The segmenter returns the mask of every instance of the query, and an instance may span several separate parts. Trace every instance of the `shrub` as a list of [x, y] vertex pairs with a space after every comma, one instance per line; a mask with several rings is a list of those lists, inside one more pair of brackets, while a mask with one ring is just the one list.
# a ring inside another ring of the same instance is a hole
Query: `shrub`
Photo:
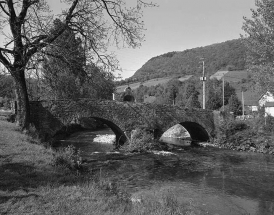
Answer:
[[145, 130], [137, 128], [131, 136], [131, 138], [128, 142], [127, 141], [123, 147], [122, 145], [122, 150], [124, 150], [128, 152], [144, 152], [152, 149], [155, 148], [156, 145], [153, 136], [153, 134]]
[[9, 122], [14, 123], [16, 120], [16, 115], [14, 114], [10, 114], [12, 115], [7, 115], [9, 116], [5, 119]]
[[70, 170], [80, 170], [82, 167], [82, 158], [80, 155], [80, 150], [77, 150], [74, 146], [70, 145], [70, 146], [63, 148], [59, 149], [59, 151], [57, 151], [53, 159], [52, 164], [54, 166], [60, 167], [64, 167]]
[[269, 115], [265, 117], [264, 115], [259, 115], [258, 117], [251, 119], [247, 121], [250, 126], [253, 130], [255, 132], [261, 132], [270, 133], [274, 133], [274, 117], [270, 116]]
[[269, 116], [269, 115], [265, 118], [264, 125], [263, 127], [265, 132], [274, 133], [274, 118], [273, 116]]
[[222, 121], [217, 129], [218, 129], [218, 135], [222, 137], [228, 138], [228, 137], [233, 135], [239, 131], [241, 131], [247, 129], [248, 127], [246, 123], [247, 122], [241, 121], [237, 121], [233, 118], [224, 118], [224, 120]]
[[32, 124], [31, 125], [30, 123], [29, 128], [26, 132], [26, 134], [30, 137], [29, 139], [32, 143], [36, 142], [37, 144], [39, 141], [39, 133], [35, 126]]

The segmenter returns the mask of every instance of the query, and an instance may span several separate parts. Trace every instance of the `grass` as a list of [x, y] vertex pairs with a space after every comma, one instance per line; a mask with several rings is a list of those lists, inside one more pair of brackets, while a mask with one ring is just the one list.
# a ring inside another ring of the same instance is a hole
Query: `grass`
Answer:
[[201, 214], [199, 213], [193, 213], [194, 209], [178, 202], [176, 196], [171, 193], [162, 192], [155, 195], [148, 194], [143, 196], [142, 199], [135, 199], [129, 194], [123, 191], [124, 189], [108, 179], [98, 174], [88, 171], [81, 173], [63, 167], [53, 165], [59, 153], [39, 143], [39, 141], [31, 138], [25, 134], [21, 133], [15, 124], [10, 123], [0, 119], [0, 214], [19, 214], [59, 214], [72, 215], [99, 214], [111, 215], [115, 214], [152, 215], [156, 214], [160, 215], [169, 214]]

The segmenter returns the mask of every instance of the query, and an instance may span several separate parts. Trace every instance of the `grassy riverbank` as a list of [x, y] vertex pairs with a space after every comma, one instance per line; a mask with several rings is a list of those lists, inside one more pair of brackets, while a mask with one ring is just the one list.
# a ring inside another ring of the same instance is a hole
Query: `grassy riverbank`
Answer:
[[91, 171], [87, 171], [83, 173], [75, 170], [70, 170], [64, 166], [54, 166], [58, 153], [44, 146], [37, 141], [20, 132], [16, 125], [5, 121], [1, 118], [0, 124], [0, 214], [67, 214], [65, 215], [74, 214], [94, 214], [98, 215], [103, 214], [164, 214], [201, 214], [192, 204], [179, 202], [174, 194], [169, 191], [165, 191], [149, 194], [141, 198], [135, 198], [125, 192], [117, 185], [107, 179], [97, 176], [97, 174]]

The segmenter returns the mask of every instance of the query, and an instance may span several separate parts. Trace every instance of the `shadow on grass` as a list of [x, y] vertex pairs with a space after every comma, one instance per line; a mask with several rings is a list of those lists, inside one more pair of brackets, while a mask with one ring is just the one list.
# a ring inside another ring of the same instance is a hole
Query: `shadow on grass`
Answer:
[[12, 191], [16, 190], [21, 189], [35, 188], [41, 184], [41, 179], [46, 178], [44, 177], [44, 173], [38, 173], [35, 167], [30, 165], [28, 165], [21, 163], [7, 163], [9, 164], [4, 164], [0, 166], [0, 173], [1, 171], [0, 180], [0, 190], [7, 191]]
[[[41, 169], [37, 169], [35, 166], [22, 163], [8, 163], [0, 165], [0, 204], [4, 203], [12, 198], [21, 198], [28, 197], [28, 193], [40, 187], [49, 185], [53, 186], [63, 184], [76, 184], [84, 180], [85, 176], [79, 176], [74, 172], [62, 170], [54, 169], [53, 166], [51, 170]], [[22, 195], [22, 192], [26, 193], [26, 195]]]
[[39, 195], [32, 193], [33, 194], [18, 195], [0, 195], [0, 204], [7, 202], [11, 199], [17, 199], [15, 200], [19, 201], [25, 198], [34, 197], [38, 197]]
[[0, 160], [4, 160], [6, 162], [11, 160], [11, 158], [12, 160], [11, 155], [0, 155]]

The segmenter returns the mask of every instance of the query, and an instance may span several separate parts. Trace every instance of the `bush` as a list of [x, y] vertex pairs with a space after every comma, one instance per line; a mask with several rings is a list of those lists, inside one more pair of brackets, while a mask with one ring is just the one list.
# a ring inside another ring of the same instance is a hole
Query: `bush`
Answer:
[[263, 115], [261, 115], [257, 117], [249, 120], [247, 121], [249, 125], [250, 125], [254, 132], [267, 133], [274, 133], [274, 117], [270, 116], [266, 116], [266, 117]]
[[[27, 130], [22, 131], [27, 135], [26, 138], [27, 136], [27, 141], [33, 144], [41, 144], [41, 140], [39, 136], [39, 133], [35, 126], [31, 123], [29, 126], [29, 129]], [[45, 145], [43, 146], [46, 146], [46, 143], [44, 143]]]
[[146, 131], [146, 130], [141, 129], [137, 129], [132, 133], [131, 138], [128, 142], [127, 141], [123, 147], [122, 145], [122, 150], [124, 150], [128, 152], [145, 152], [154, 148], [155, 148], [156, 145], [153, 136], [153, 134]]
[[227, 138], [233, 135], [239, 131], [241, 131], [247, 129], [248, 127], [246, 123], [247, 122], [241, 121], [237, 121], [233, 118], [225, 118], [220, 124], [218, 128], [217, 127], [219, 137], [223, 137]]
[[12, 114], [7, 117], [7, 121], [13, 123], [16, 121], [16, 115], [14, 114]]
[[263, 127], [265, 132], [274, 133], [274, 118], [273, 116], [269, 116], [269, 115], [265, 118], [264, 125]]
[[80, 155], [80, 150], [77, 150], [74, 146], [70, 145], [70, 146], [63, 148], [62, 148], [58, 151], [56, 153], [53, 159], [52, 164], [53, 166], [62, 167], [66, 168], [70, 170], [80, 170], [82, 167], [82, 158]]

